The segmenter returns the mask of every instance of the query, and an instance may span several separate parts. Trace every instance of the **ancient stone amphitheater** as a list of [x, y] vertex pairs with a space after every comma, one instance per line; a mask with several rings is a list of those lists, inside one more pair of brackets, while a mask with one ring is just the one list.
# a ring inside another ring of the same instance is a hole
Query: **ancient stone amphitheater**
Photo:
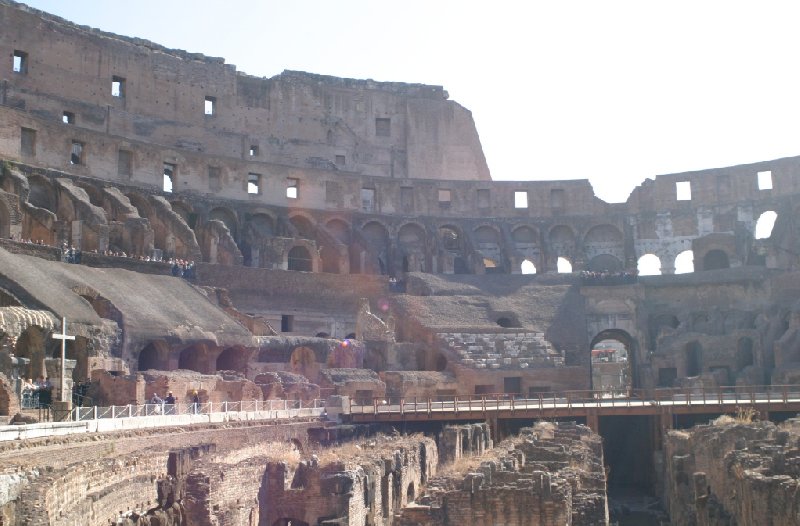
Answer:
[[[219, 59], [77, 25], [9, 0], [0, 2], [0, 386], [0, 424], [50, 417], [61, 421], [15, 425], [17, 440], [0, 442], [0, 524], [428, 525], [609, 524], [609, 489], [634, 487], [659, 501], [677, 524], [800, 524], [797, 397], [800, 387], [800, 157], [648, 178], [621, 204], [597, 199], [588, 181], [492, 181], [471, 114], [438, 86], [337, 78], [289, 70], [271, 78], [250, 76]], [[121, 411], [173, 391], [180, 405], [198, 399], [207, 408], [285, 400], [325, 412], [275, 412], [268, 419], [245, 417], [174, 427], [137, 427], [131, 412], [124, 430], [57, 436], [80, 416], [68, 399], [82, 385], [80, 404]], [[64, 370], [67, 384], [54, 383], [54, 411], [26, 410], [23, 379], [59, 376]], [[606, 398], [626, 405], [628, 412], [601, 408]], [[51, 336], [68, 333], [62, 370], [61, 342]], [[690, 408], [679, 411], [662, 402], [668, 398]], [[739, 414], [695, 429], [723, 413]], [[636, 275], [648, 262], [656, 275]]]

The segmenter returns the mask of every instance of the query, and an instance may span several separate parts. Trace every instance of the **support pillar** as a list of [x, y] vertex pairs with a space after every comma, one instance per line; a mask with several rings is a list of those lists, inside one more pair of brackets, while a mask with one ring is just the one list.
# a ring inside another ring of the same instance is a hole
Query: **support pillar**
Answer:
[[587, 409], [586, 422], [588, 427], [594, 432], [599, 434], [599, 417], [598, 413], [596, 409]]

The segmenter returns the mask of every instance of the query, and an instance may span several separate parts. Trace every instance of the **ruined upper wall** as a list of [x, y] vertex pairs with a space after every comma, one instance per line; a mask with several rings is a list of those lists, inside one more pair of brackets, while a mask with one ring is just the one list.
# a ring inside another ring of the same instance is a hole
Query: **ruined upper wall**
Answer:
[[[145, 40], [127, 38], [86, 28], [12, 2], [0, 2], [0, 56], [9, 57], [3, 70], [2, 104], [23, 109], [49, 122], [60, 122], [65, 111], [74, 115], [72, 126], [180, 151], [199, 152], [260, 163], [268, 162], [303, 168], [313, 167], [383, 177], [474, 180], [491, 179], [470, 111], [449, 100], [441, 86], [351, 80], [289, 71], [268, 79], [244, 75], [221, 59], [164, 48]], [[13, 54], [24, 55], [23, 72], [12, 71]], [[111, 92], [114, 79], [120, 83], [117, 95]], [[214, 106], [209, 112], [206, 101]]]

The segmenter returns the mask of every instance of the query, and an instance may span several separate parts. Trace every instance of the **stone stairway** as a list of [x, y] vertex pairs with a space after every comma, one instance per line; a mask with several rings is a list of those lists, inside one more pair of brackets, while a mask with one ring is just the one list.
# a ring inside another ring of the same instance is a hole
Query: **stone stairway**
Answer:
[[555, 350], [550, 343], [545, 340], [543, 332], [517, 332], [515, 333], [437, 333], [437, 338], [442, 346], [449, 350], [449, 354], [455, 356], [462, 365], [477, 369], [523, 369], [564, 366], [563, 356]]

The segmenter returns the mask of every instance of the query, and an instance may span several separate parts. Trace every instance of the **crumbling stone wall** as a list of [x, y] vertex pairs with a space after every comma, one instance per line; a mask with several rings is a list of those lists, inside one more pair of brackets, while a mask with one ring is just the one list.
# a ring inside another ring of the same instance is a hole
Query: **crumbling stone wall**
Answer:
[[729, 526], [737, 524], [771, 524], [777, 526], [788, 526], [800, 523], [800, 464], [797, 459], [800, 448], [800, 419], [791, 419], [779, 426], [769, 422], [737, 422], [729, 417], [722, 417], [710, 425], [698, 426], [690, 430], [674, 430], [667, 434], [665, 445], [665, 500], [673, 523], [691, 526]]
[[608, 525], [608, 515], [601, 439], [584, 426], [567, 423], [540, 423], [531, 428], [523, 429], [518, 437], [506, 440], [482, 456], [457, 462], [443, 469], [442, 474], [430, 480], [424, 496], [417, 500], [417, 505], [402, 509], [397, 525], [409, 526], [483, 525], [489, 523], [511, 525]]
[[[11, 443], [0, 449], [0, 484], [5, 490], [0, 495], [0, 516], [6, 515], [10, 524], [106, 525], [120, 515], [135, 512], [137, 516], [157, 507], [160, 515], [170, 514], [169, 509], [186, 488], [176, 483], [192, 470], [193, 463], [199, 456], [193, 453], [199, 444], [209, 444], [204, 449], [236, 463], [255, 455], [269, 443], [294, 444], [303, 449], [309, 448], [307, 430], [319, 423], [287, 422], [278, 425], [236, 424], [221, 426], [197, 426], [179, 433], [166, 429], [112, 433], [103, 435], [54, 438], [27, 441], [25, 449]], [[177, 450], [189, 451], [185, 455], [171, 454]]]

